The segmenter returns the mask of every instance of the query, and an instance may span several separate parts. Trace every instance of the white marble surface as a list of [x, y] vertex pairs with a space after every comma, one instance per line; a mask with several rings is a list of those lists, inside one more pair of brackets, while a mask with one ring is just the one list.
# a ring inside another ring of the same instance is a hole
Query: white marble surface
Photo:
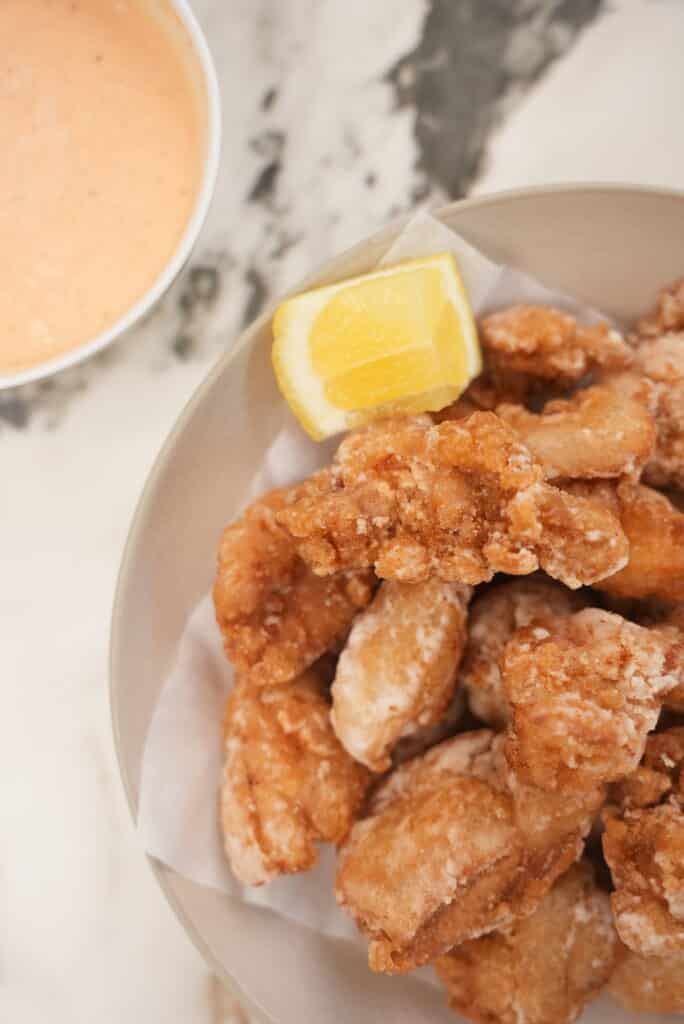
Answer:
[[[426, 16], [438, 20], [444, 0], [195, 0], [217, 60], [225, 106], [225, 151], [216, 200], [192, 267], [144, 327], [101, 358], [45, 387], [30, 387], [0, 398], [0, 600], [2, 692], [0, 699], [0, 1020], [20, 1024], [118, 1024], [122, 1021], [213, 1024], [241, 1019], [175, 921], [145, 864], [125, 806], [112, 749], [107, 693], [108, 627], [117, 567], [135, 502], [156, 452], [186, 399], [268, 290], [282, 289], [326, 256], [356, 240], [419, 197], [444, 198], [452, 180], [477, 192], [550, 180], [613, 179], [682, 186], [684, 135], [678, 126], [684, 85], [684, 5], [678, 0], [613, 0], [611, 5], [578, 1], [577, 13], [589, 12], [580, 35], [553, 14], [560, 5], [516, 0], [515, 23], [499, 33], [495, 22], [479, 28], [489, 82], [499, 65], [507, 70], [505, 86], [488, 92], [477, 77], [458, 84], [475, 2], [452, 0], [448, 26], [429, 49]], [[462, 91], [472, 88], [483, 108], [472, 123]], [[421, 88], [432, 76], [443, 93], [434, 100]], [[455, 35], [454, 11], [462, 15], [462, 35]]]

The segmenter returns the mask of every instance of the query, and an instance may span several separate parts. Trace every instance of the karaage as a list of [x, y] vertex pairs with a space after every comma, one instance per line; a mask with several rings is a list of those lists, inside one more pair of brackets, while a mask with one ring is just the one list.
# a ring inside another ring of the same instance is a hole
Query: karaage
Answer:
[[438, 721], [452, 700], [457, 681], [457, 672], [465, 643], [467, 610], [471, 594], [470, 588], [433, 578], [417, 585], [388, 580], [382, 583], [371, 605], [356, 618], [339, 660], [332, 690], [332, 724], [343, 746], [355, 759], [378, 773], [391, 765], [390, 753], [398, 740]]
[[641, 763], [632, 773], [611, 787], [609, 801], [612, 806], [629, 810], [654, 806], [674, 795], [684, 799], [684, 775], [681, 770], [684, 765], [684, 727], [671, 727], [663, 731], [651, 734], [648, 738]]
[[480, 323], [480, 336], [488, 362], [505, 367], [506, 371], [514, 371], [557, 382], [562, 380], [568, 383], [580, 380], [596, 367], [622, 369], [631, 363], [631, 352], [619, 333], [604, 323], [587, 326], [580, 325], [572, 316], [550, 307], [525, 305], [516, 305], [483, 318]]
[[630, 1010], [654, 1013], [684, 1013], [684, 956], [662, 958], [651, 956], [643, 956], [624, 949], [619, 959], [618, 965], [609, 982], [609, 992], [621, 1005]]
[[243, 680], [238, 682], [227, 702], [224, 726], [225, 765], [220, 800], [220, 809], [226, 852], [235, 876], [247, 885], [262, 885], [280, 874], [305, 871], [318, 862], [317, 841], [341, 842], [348, 832], [359, 809], [371, 775], [345, 752], [332, 730], [324, 685], [312, 668], [290, 682], [258, 687]]
[[225, 530], [219, 548], [217, 574], [213, 594], [217, 620], [222, 632], [227, 655], [238, 671], [256, 683], [270, 684], [291, 679], [310, 665], [330, 647], [344, 638], [357, 611], [366, 606], [372, 597], [373, 577], [369, 571], [352, 572], [324, 578], [316, 576], [299, 557], [292, 537], [276, 522], [276, 514], [285, 504], [288, 491], [276, 490], [254, 502], [239, 519]]
[[555, 880], [580, 856], [591, 821], [606, 795], [600, 787], [560, 798], [520, 783], [508, 770], [502, 751], [503, 738], [485, 730], [457, 735], [395, 770], [373, 795], [366, 816], [357, 822], [340, 851], [336, 891], [338, 901], [369, 937], [369, 964], [373, 970], [397, 974], [429, 962], [458, 944], [509, 924], [516, 918], [533, 912]]
[[[679, 604], [669, 608], [660, 616], [653, 628], [675, 642], [680, 641], [682, 652], [682, 656], [684, 660], [684, 604]], [[684, 714], [684, 664], [679, 674], [682, 680], [678, 686], [668, 692], [665, 699], [665, 706], [675, 712]]]
[[681, 681], [681, 644], [605, 610], [587, 608], [545, 627], [535, 624], [518, 631], [506, 645], [501, 665], [504, 688], [512, 713], [506, 756], [519, 775], [533, 784], [548, 790], [573, 791], [617, 780], [635, 770], [642, 756], [648, 733], [655, 727], [665, 695]]
[[450, 1007], [476, 1024], [569, 1024], [577, 1018], [585, 1006], [600, 993], [608, 981], [616, 962], [618, 943], [613, 926], [608, 895], [596, 887], [591, 866], [586, 862], [574, 866], [558, 880], [532, 915], [515, 921], [506, 929], [463, 943], [435, 962], [437, 973], [447, 989]]
[[463, 688], [459, 685], [455, 691], [451, 701], [446, 710], [433, 724], [420, 727], [411, 733], [404, 736], [397, 742], [392, 751], [392, 766], [398, 766], [415, 757], [423, 754], [432, 747], [453, 736], [459, 731], [464, 731], [464, 719], [467, 715], [465, 694]]
[[576, 480], [565, 485], [570, 493], [596, 502], [597, 506], [609, 510], [618, 517], [629, 544], [628, 561], [621, 570], [594, 582], [596, 588], [618, 598], [655, 599], [670, 602], [684, 601], [684, 515], [666, 496], [647, 486], [625, 481], [616, 485], [607, 481], [582, 482]]
[[637, 770], [612, 792], [613, 804], [604, 814], [605, 827], [603, 847], [615, 888], [611, 901], [617, 930], [623, 943], [636, 953], [648, 956], [666, 957], [684, 955], [684, 772], [684, 728], [674, 728], [649, 738], [643, 761]]
[[507, 642], [517, 629], [535, 623], [544, 626], [553, 624], [557, 618], [571, 614], [581, 608], [584, 600], [580, 593], [573, 592], [547, 577], [537, 575], [493, 586], [477, 597], [471, 606], [468, 623], [468, 639], [459, 678], [467, 691], [470, 708], [481, 720], [498, 728], [508, 723], [510, 711], [503, 687], [499, 663]]
[[[272, 492], [253, 504], [222, 536], [214, 599], [227, 653], [239, 679], [225, 709], [225, 762], [220, 808], [226, 851], [236, 877], [253, 886], [315, 865], [319, 841], [338, 845], [336, 899], [367, 938], [371, 970], [397, 975], [434, 961], [454, 1009], [478, 1024], [570, 1024], [605, 986], [627, 1008], [684, 1012], [684, 727], [669, 727], [684, 710], [684, 279], [661, 292], [656, 310], [642, 320], [628, 343], [606, 323], [583, 325], [559, 309], [519, 305], [485, 317], [480, 325], [485, 370], [452, 405], [432, 415], [393, 416], [353, 431], [343, 440], [332, 464], [296, 487]], [[481, 589], [469, 610], [472, 588], [500, 573], [516, 578]], [[476, 716], [503, 732], [478, 729]], [[588, 859], [599, 865], [599, 888]]]
[[641, 341], [636, 350], [636, 366], [653, 387], [654, 414], [657, 430], [656, 449], [644, 472], [645, 480], [656, 486], [671, 485], [684, 488], [684, 329], [679, 333], [666, 334], [660, 337]]
[[541, 567], [573, 589], [616, 572], [628, 559], [627, 541], [614, 513], [595, 501], [573, 495], [543, 482], [543, 471], [511, 429], [492, 413], [475, 413], [466, 419], [433, 424], [428, 416], [385, 420], [349, 436], [340, 446], [332, 470], [321, 472], [294, 490], [286, 506], [278, 512], [278, 521], [296, 538], [302, 558], [320, 575], [374, 565], [379, 576], [416, 583], [434, 575], [444, 580], [472, 584], [490, 579], [496, 571], [523, 576]]
[[629, 370], [617, 373], [608, 373], [601, 378], [601, 384], [623, 398], [641, 403], [653, 418], [656, 429], [656, 441], [654, 450], [644, 469], [643, 477], [646, 482], [656, 486], [670, 486], [684, 488], [684, 328], [678, 333], [667, 333], [660, 336], [637, 339], [634, 351], [634, 366]]
[[638, 334], [643, 337], [658, 336], [666, 332], [684, 330], [684, 277], [662, 289], [659, 293], [655, 309], [640, 320], [638, 326]]
[[628, 476], [636, 478], [651, 457], [655, 448], [656, 432], [654, 421], [645, 405], [632, 397], [620, 395], [607, 388], [595, 386], [579, 391], [570, 399], [549, 401], [538, 415], [518, 405], [503, 404], [497, 407], [496, 413], [512, 427], [522, 442], [542, 464], [546, 479], [586, 479]]

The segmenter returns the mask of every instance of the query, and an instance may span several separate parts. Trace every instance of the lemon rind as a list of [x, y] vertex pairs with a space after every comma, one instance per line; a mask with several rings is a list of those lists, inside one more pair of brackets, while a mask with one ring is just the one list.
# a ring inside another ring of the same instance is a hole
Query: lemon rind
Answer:
[[[447, 252], [430, 257], [412, 260], [309, 291], [285, 301], [278, 307], [273, 320], [274, 343], [272, 350], [272, 361], [279, 387], [295, 415], [309, 435], [317, 441], [344, 431], [360, 420], [358, 412], [335, 407], [326, 396], [324, 380], [314, 373], [309, 346], [310, 334], [317, 316], [336, 293], [366, 281], [391, 276], [397, 277], [427, 266], [439, 266], [446, 294], [456, 312], [462, 334], [466, 358], [467, 373], [461, 390], [454, 386], [444, 385], [454, 391], [454, 400], [482, 370], [482, 359], [475, 323], [465, 287], [453, 256]], [[374, 418], [372, 408], [362, 414], [363, 421], [367, 422]], [[420, 397], [407, 395], [406, 401]], [[384, 415], [380, 406], [377, 415]]]

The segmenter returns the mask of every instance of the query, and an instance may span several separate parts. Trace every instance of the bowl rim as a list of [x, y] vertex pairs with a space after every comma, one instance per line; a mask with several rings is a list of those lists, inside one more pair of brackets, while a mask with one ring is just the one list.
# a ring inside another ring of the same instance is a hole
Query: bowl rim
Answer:
[[206, 37], [188, 0], [164, 0], [178, 17], [187, 33], [191, 48], [197, 58], [205, 86], [206, 148], [202, 177], [193, 209], [182, 235], [173, 252], [153, 282], [140, 299], [110, 326], [90, 340], [61, 355], [14, 373], [0, 374], [0, 391], [16, 387], [48, 377], [79, 364], [111, 344], [135, 325], [150, 311], [172, 284], [189, 258], [205, 221], [214, 192], [219, 169], [222, 139], [222, 115], [220, 91], [214, 62]]
[[[182, 408], [161, 447], [150, 469], [132, 516], [117, 575], [110, 626], [109, 669], [109, 691], [110, 719], [117, 762], [126, 799], [134, 829], [136, 825], [136, 806], [133, 784], [125, 763], [116, 691], [117, 685], [117, 661], [122, 632], [122, 606], [143, 513], [156, 487], [157, 482], [181, 432], [218, 377], [225, 373], [251, 336], [270, 319], [285, 295], [278, 295], [271, 300], [262, 314], [242, 329], [233, 346], [218, 358]], [[601, 192], [656, 196], [684, 201], [684, 189], [615, 182], [580, 182], [567, 184], [557, 183], [502, 190], [451, 202], [432, 209], [431, 213], [438, 219], [444, 219], [455, 210], [468, 209], [495, 204], [503, 200], [514, 201], [552, 194]], [[174, 871], [143, 851], [149, 867], [185, 932], [213, 972], [230, 993], [262, 1024], [274, 1023], [217, 958], [182, 906], [168, 881]], [[372, 240], [401, 229], [413, 214], [413, 210], [384, 224], [352, 246], [332, 256], [288, 290], [287, 294], [293, 294], [301, 290], [331, 262], [337, 262]]]

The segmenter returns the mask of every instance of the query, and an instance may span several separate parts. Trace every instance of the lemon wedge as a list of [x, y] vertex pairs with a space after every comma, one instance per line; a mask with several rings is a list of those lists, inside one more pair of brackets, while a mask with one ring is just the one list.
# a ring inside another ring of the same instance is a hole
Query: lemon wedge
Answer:
[[437, 411], [455, 400], [481, 370], [481, 355], [472, 311], [454, 259], [447, 253], [403, 263], [295, 296], [280, 305], [273, 320], [273, 363], [279, 387], [304, 429], [317, 441], [359, 424], [391, 413]]

